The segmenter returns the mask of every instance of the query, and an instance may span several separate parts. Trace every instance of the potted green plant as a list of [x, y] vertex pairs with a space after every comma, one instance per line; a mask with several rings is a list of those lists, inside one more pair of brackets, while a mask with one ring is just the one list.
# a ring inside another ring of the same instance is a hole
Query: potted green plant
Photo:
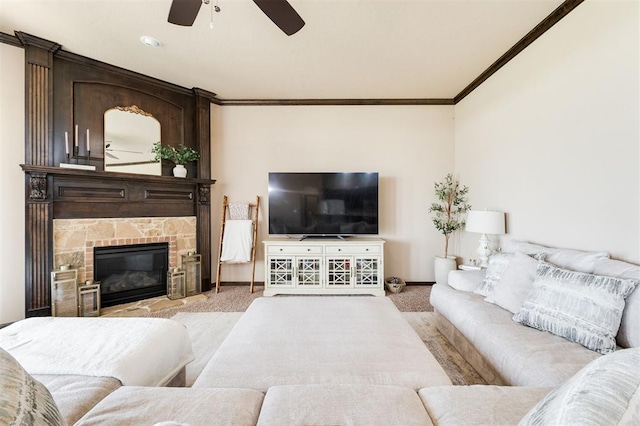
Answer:
[[187, 173], [187, 169], [183, 166], [187, 163], [199, 159], [199, 153], [193, 149], [182, 144], [177, 148], [169, 145], [165, 146], [159, 141], [152, 146], [152, 151], [155, 155], [155, 160], [159, 161], [163, 159], [172, 161], [175, 165], [173, 172], [174, 176], [179, 177], [186, 177]]
[[443, 182], [435, 182], [434, 187], [435, 195], [438, 201], [433, 203], [428, 211], [433, 215], [432, 220], [435, 227], [445, 238], [444, 256], [436, 256], [434, 267], [436, 283], [448, 283], [448, 271], [456, 269], [456, 256], [449, 256], [449, 241], [452, 233], [464, 227], [465, 223], [463, 214], [470, 210], [472, 206], [467, 203], [468, 186], [463, 186], [454, 178], [452, 174], [447, 174]]

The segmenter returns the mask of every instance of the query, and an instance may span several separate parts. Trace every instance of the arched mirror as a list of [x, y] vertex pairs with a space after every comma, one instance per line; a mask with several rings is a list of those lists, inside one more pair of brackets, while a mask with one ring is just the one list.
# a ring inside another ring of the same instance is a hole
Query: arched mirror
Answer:
[[151, 150], [154, 143], [161, 140], [161, 127], [159, 121], [150, 114], [134, 105], [123, 107], [119, 106], [106, 111], [104, 115], [104, 171], [131, 173], [160, 176], [162, 173], [160, 161], [156, 161]]

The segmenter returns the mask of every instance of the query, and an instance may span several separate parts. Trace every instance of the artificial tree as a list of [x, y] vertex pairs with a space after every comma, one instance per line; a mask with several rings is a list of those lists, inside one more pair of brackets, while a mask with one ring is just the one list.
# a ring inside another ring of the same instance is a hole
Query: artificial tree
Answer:
[[451, 234], [465, 226], [463, 214], [471, 209], [471, 205], [467, 203], [468, 186], [460, 186], [459, 180], [454, 179], [453, 174], [447, 174], [445, 178], [442, 182], [435, 182], [434, 187], [434, 191], [438, 201], [433, 203], [429, 208], [429, 212], [433, 215], [432, 221], [436, 229], [445, 236], [445, 240], [444, 259], [447, 264], [438, 263], [438, 257], [436, 257], [436, 282], [447, 282], [448, 271], [456, 268], [455, 258], [449, 256], [449, 242]]
[[434, 183], [434, 191], [438, 201], [433, 203], [428, 211], [433, 214], [432, 221], [437, 230], [445, 236], [445, 243], [444, 258], [448, 256], [449, 241], [451, 234], [465, 225], [465, 221], [462, 215], [472, 208], [467, 202], [468, 187], [459, 185], [461, 184], [454, 178], [452, 174], [447, 174], [444, 181]]

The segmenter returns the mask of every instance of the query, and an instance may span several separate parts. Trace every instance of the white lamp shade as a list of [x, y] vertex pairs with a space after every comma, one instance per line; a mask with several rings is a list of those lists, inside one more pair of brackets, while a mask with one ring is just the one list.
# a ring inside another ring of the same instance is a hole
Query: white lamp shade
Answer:
[[505, 217], [503, 212], [493, 211], [475, 211], [473, 210], [468, 212], [466, 223], [465, 230], [469, 232], [498, 235], [505, 233]]

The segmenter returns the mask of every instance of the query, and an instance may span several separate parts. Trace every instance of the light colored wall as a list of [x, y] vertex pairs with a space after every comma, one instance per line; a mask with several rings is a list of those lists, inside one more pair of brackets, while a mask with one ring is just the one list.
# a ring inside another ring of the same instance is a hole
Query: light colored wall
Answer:
[[[587, 1], [577, 8], [455, 107], [455, 168], [461, 179], [471, 187], [470, 200], [475, 208], [507, 211], [509, 234], [518, 238], [555, 246], [609, 251], [614, 257], [640, 263], [640, 200], [639, 22], [639, 3], [635, 1]], [[463, 256], [473, 255], [479, 235], [464, 233], [463, 237]]]
[[25, 304], [25, 274], [24, 269], [25, 261], [24, 228], [24, 174], [18, 165], [24, 163], [24, 114], [25, 108], [24, 77], [24, 49], [0, 43], [0, 143], [2, 150], [0, 157], [0, 225], [0, 304], [0, 325], [24, 318]]
[[[216, 107], [212, 111], [212, 177], [219, 180], [212, 190], [213, 269], [215, 274], [222, 194], [229, 194], [233, 201], [248, 201], [261, 194], [263, 202], [260, 242], [266, 237], [267, 172], [271, 170], [374, 170], [381, 173], [381, 237], [386, 239], [386, 273], [412, 281], [433, 280], [432, 257], [443, 249], [442, 237], [433, 230], [427, 211], [433, 196], [433, 182], [454, 169], [461, 182], [470, 186], [473, 207], [506, 210], [512, 236], [558, 246], [610, 251], [614, 256], [637, 263], [640, 259], [640, 178], [638, 2], [587, 2], [579, 7], [455, 107], [416, 106], [274, 107]], [[24, 50], [0, 43], [0, 140], [2, 144], [0, 191], [0, 276], [0, 324], [24, 318], [24, 175], [17, 165], [24, 161]], [[250, 271], [244, 266], [227, 266], [222, 281], [247, 281]], [[462, 248], [453, 250], [467, 257], [473, 254], [479, 235], [461, 233]], [[258, 262], [257, 280], [264, 280], [263, 263]], [[262, 246], [257, 257], [263, 259]]]
[[[385, 239], [385, 276], [395, 275], [409, 281], [433, 281], [433, 256], [443, 250], [443, 237], [433, 229], [427, 210], [433, 198], [433, 183], [453, 170], [453, 106], [225, 106], [215, 108], [212, 118], [214, 125], [212, 177], [218, 180], [212, 190], [214, 242], [218, 243], [222, 195], [228, 195], [231, 202], [250, 201], [260, 194], [263, 205], [260, 217], [259, 242], [268, 237], [267, 222], [267, 180], [269, 171], [378, 171], [380, 178], [379, 208], [380, 220], [380, 237]], [[240, 265], [223, 266], [222, 281], [249, 281], [250, 268]], [[256, 280], [264, 280], [263, 247], [259, 244]], [[213, 248], [213, 259], [218, 259], [218, 245]]]

